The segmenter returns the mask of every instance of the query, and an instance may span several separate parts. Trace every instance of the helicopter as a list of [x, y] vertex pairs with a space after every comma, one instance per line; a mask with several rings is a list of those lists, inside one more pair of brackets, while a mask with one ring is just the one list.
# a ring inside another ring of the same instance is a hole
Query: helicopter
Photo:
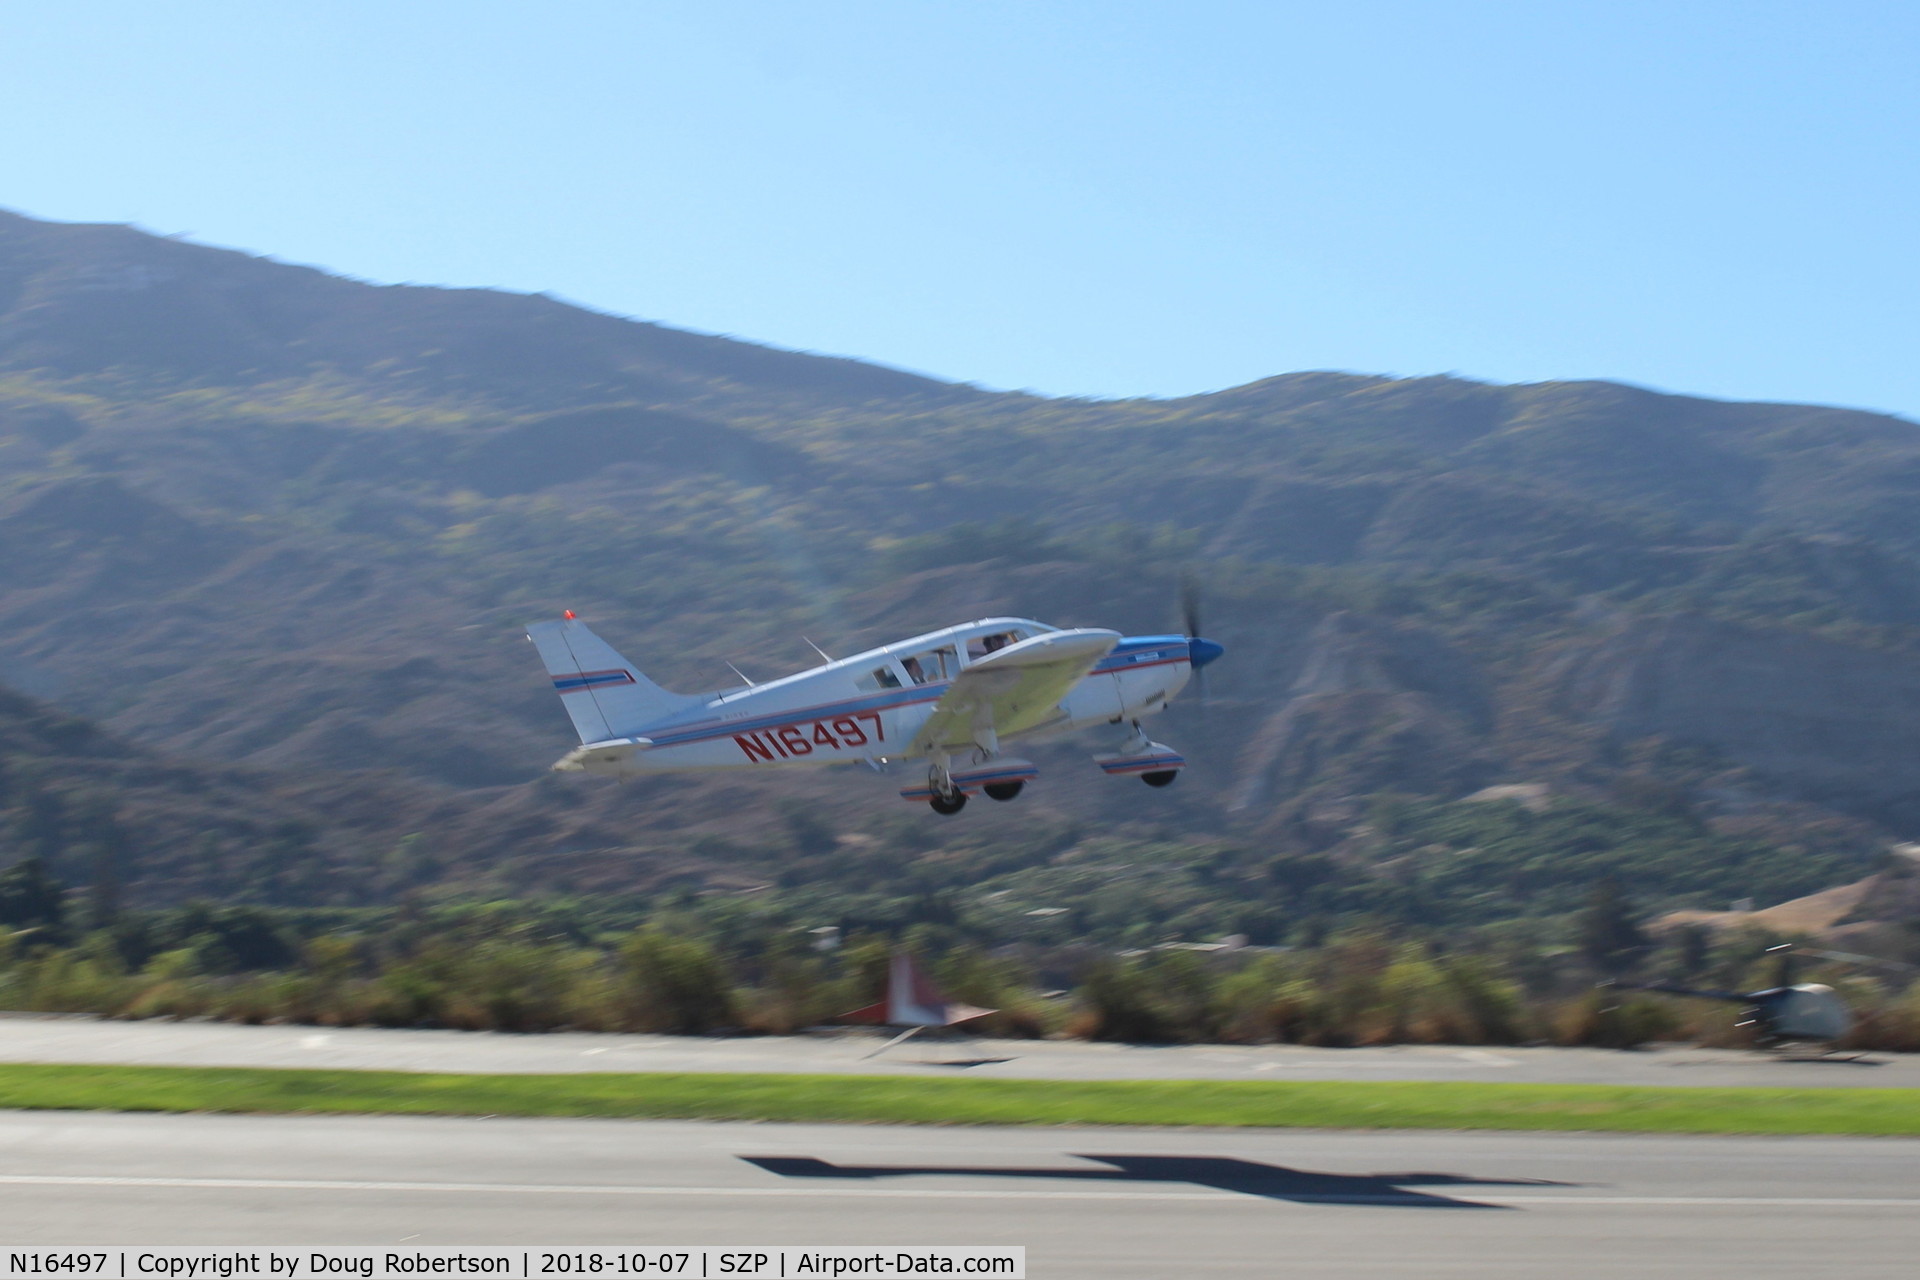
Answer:
[[[1839, 1046], [1858, 1022], [1852, 1010], [1831, 986], [1821, 983], [1783, 983], [1769, 988], [1745, 992], [1693, 988], [1667, 983], [1636, 983], [1616, 981], [1610, 984], [1622, 989], [1654, 992], [1727, 1002], [1744, 1006], [1737, 1027], [1752, 1028], [1756, 1048], [1777, 1052], [1810, 1049], [1823, 1058], [1840, 1054]], [[1867, 955], [1805, 947], [1789, 942], [1766, 947], [1766, 953], [1781, 953], [1783, 967], [1791, 968], [1795, 956], [1802, 955], [1863, 967], [1916, 972], [1914, 965]]]
[[957, 814], [976, 795], [1010, 802], [1039, 774], [1035, 764], [1003, 750], [1003, 743], [1107, 725], [1127, 727], [1123, 742], [1093, 760], [1109, 776], [1135, 776], [1154, 788], [1171, 784], [1187, 763], [1178, 751], [1147, 736], [1141, 720], [1164, 709], [1197, 670], [1223, 656], [1224, 646], [1199, 636], [1193, 608], [1187, 610], [1188, 633], [1130, 636], [1105, 628], [1061, 628], [1021, 617], [979, 619], [860, 652], [781, 679], [718, 692], [682, 694], [662, 689], [569, 611], [527, 629], [581, 742], [551, 768], [617, 778], [675, 770], [773, 769], [859, 763], [878, 769], [894, 760], [925, 762], [924, 777], [899, 792], [943, 815]]
[[1743, 1006], [1741, 1019], [1734, 1025], [1753, 1029], [1755, 1046], [1768, 1051], [1810, 1046], [1829, 1053], [1852, 1029], [1856, 1019], [1844, 1001], [1825, 983], [1804, 983], [1746, 992], [1688, 988], [1672, 984], [1652, 983], [1643, 984], [1617, 983], [1623, 989], [1647, 991], [1734, 1003]]

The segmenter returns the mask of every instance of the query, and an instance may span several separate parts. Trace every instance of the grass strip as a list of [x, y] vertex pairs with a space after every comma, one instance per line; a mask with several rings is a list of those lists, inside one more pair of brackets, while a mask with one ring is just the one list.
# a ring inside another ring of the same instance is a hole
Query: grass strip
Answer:
[[1871, 1088], [1713, 1088], [1435, 1082], [1096, 1081], [968, 1080], [802, 1074], [665, 1074], [475, 1075], [336, 1070], [0, 1064], [0, 1108], [180, 1112], [554, 1116], [969, 1125], [1103, 1125], [1530, 1130], [1699, 1133], [1920, 1135], [1920, 1090]]

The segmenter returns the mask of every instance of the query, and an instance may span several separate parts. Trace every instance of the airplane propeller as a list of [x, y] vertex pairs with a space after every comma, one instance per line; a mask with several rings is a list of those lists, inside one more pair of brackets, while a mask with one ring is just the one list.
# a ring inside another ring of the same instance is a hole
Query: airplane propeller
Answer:
[[1214, 641], [1203, 638], [1201, 628], [1201, 613], [1202, 593], [1197, 579], [1190, 574], [1182, 579], [1180, 594], [1180, 604], [1184, 633], [1188, 639], [1190, 664], [1197, 677], [1200, 706], [1204, 709], [1210, 700], [1205, 667], [1224, 653], [1224, 646]]
[[1180, 606], [1185, 634], [1190, 637], [1200, 636], [1201, 594], [1197, 580], [1190, 574], [1182, 579], [1180, 590]]

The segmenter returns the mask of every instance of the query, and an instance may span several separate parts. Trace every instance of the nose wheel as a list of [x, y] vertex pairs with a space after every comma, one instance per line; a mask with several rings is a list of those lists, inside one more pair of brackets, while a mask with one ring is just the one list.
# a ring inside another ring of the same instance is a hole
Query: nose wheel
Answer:
[[1138, 776], [1150, 787], [1161, 788], [1172, 784], [1185, 764], [1184, 757], [1171, 748], [1147, 738], [1138, 721], [1133, 724], [1133, 734], [1118, 753], [1094, 756], [1096, 761], [1104, 772], [1111, 776]]
[[936, 792], [928, 801], [930, 808], [938, 814], [951, 815], [959, 813], [966, 805], [968, 798], [964, 792], [955, 791], [950, 795], [944, 795]]

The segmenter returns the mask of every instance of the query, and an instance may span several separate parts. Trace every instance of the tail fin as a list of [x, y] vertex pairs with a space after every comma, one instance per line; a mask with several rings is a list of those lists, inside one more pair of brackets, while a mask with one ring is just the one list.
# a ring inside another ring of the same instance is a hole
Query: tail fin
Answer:
[[991, 1014], [997, 1010], [972, 1006], [952, 1000], [939, 990], [905, 950], [894, 952], [891, 959], [887, 995], [881, 1002], [841, 1015], [837, 1020], [897, 1027], [930, 1027], [953, 1026]]
[[639, 735], [639, 731], [675, 712], [703, 701], [700, 696], [669, 693], [653, 683], [570, 613], [565, 620], [534, 623], [528, 629], [529, 638], [534, 642], [583, 744]]

